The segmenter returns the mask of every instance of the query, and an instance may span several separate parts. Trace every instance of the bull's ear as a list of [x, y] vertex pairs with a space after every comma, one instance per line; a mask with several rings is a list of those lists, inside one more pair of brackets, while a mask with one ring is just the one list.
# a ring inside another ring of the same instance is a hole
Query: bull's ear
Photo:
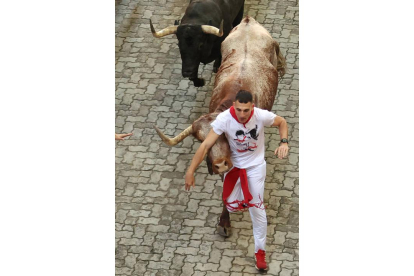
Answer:
[[208, 23], [208, 25], [212, 26], [212, 20], [210, 19]]
[[180, 20], [175, 20], [174, 25], [180, 25]]
[[212, 163], [211, 162], [208, 156], [208, 155], [207, 153], [206, 161], [208, 169], [209, 174], [212, 175], [213, 175]]

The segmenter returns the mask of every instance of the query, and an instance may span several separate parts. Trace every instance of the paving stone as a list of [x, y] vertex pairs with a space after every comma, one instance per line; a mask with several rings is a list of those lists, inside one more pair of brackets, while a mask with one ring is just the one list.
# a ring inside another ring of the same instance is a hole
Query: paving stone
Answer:
[[292, 254], [284, 253], [282, 253], [274, 252], [271, 257], [272, 260], [284, 261], [283, 260], [293, 261], [294, 257]]
[[279, 231], [276, 231], [275, 235], [274, 236], [274, 243], [276, 244], [283, 245], [286, 239], [286, 237], [287, 233]]
[[[199, 240], [190, 240], [190, 242], [188, 246], [190, 247], [194, 247], [196, 248], [200, 247], [201, 243], [203, 243]], [[206, 252], [204, 251], [200, 248], [200, 254], [204, 255], [208, 255], [204, 253]]]
[[159, 254], [149, 254], [143, 253], [139, 254], [139, 256], [140, 261], [141, 260], [150, 261], [159, 261], [161, 257], [161, 255]]
[[280, 272], [279, 276], [291, 276], [293, 272], [293, 270], [282, 268], [281, 272]]
[[299, 268], [298, 267], [298, 262], [283, 261], [281, 265], [282, 268], [293, 269]]
[[170, 262], [172, 260], [174, 256], [174, 252], [176, 249], [171, 247], [167, 247], [163, 250], [163, 254], [161, 260], [163, 261]]
[[183, 225], [190, 226], [203, 227], [205, 225], [205, 221], [203, 220], [194, 220], [184, 219]]
[[287, 232], [286, 238], [291, 239], [299, 239], [299, 233], [297, 233], [289, 232], [288, 234]]
[[133, 234], [133, 232], [127, 231], [116, 231], [115, 236], [117, 238], [131, 238]]
[[223, 249], [231, 249], [233, 245], [231, 242], [219, 242], [215, 241], [212, 246], [212, 248]]
[[224, 249], [223, 254], [223, 256], [227, 256], [236, 257], [244, 256], [243, 251], [241, 250], [236, 250]]
[[208, 241], [203, 241], [199, 246], [200, 249], [199, 254], [203, 255], [207, 255], [207, 256], [209, 255], [211, 251], [211, 247], [213, 243], [214, 242]]
[[115, 270], [116, 274], [117, 275], [131, 275], [131, 274], [133, 270], [134, 269], [124, 266], [126, 267], [123, 267], [119, 268], [117, 266]]
[[196, 256], [199, 250], [198, 248], [191, 248], [177, 247], [176, 251], [175, 252], [176, 254], [187, 255], [192, 255]]
[[187, 256], [177, 255], [173, 258], [172, 263], [172, 264], [170, 268], [172, 269], [181, 270], [181, 268], [182, 268], [184, 264], [184, 260], [186, 257]]
[[204, 271], [217, 271], [219, 266], [218, 264], [209, 263], [207, 264], [198, 263], [195, 267], [195, 270]]
[[292, 275], [293, 276], [298, 276], [299, 274], [299, 269], [294, 269]]
[[185, 260], [186, 262], [193, 263], [207, 263], [208, 258], [207, 256], [197, 255], [195, 256], [191, 255], [187, 255], [187, 256]]
[[196, 264], [187, 263], [186, 262], [182, 268], [182, 275], [184, 276], [188, 276], [193, 275], [194, 271], [194, 269], [193, 269], [195, 265]]
[[178, 236], [179, 241], [180, 240], [184, 240], [189, 241], [191, 236], [190, 234], [184, 234], [186, 235], [182, 235]]
[[225, 256], [222, 256], [220, 263], [219, 271], [230, 272], [230, 269], [232, 265], [232, 262], [233, 258]]
[[152, 224], [157, 225], [160, 219], [158, 218], [139, 218], [138, 223], [143, 224]]
[[131, 275], [142, 275], [144, 274], [146, 270], [146, 266], [148, 265], [148, 262], [144, 261], [137, 261], [134, 267], [134, 273]]
[[210, 257], [208, 261], [212, 263], [217, 263], [217, 265], [220, 261], [222, 257], [222, 251], [213, 248], [210, 254]]
[[154, 261], [149, 261], [149, 263], [147, 267], [150, 269], [164, 269], [168, 270], [170, 266], [170, 263], [166, 262], [156, 261], [158, 262]]
[[280, 273], [281, 269], [281, 267], [282, 261], [270, 260], [272, 261], [268, 261], [269, 271], [270, 272], [275, 275], [278, 275]]
[[175, 247], [173, 248], [183, 247], [183, 248], [187, 246], [189, 242], [185, 241], [179, 241], [171, 240], [167, 240], [165, 244], [166, 247]]

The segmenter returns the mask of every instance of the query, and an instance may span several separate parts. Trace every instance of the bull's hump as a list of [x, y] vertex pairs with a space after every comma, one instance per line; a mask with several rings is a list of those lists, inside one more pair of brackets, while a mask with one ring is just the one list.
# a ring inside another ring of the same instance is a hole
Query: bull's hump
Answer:
[[[265, 33], [261, 34], [256, 33], [252, 33], [252, 35], [232, 35], [227, 37], [225, 41], [227, 43], [222, 42], [222, 51], [223, 56], [226, 56], [232, 54], [232, 56], [237, 56], [237, 59], [240, 59], [240, 56], [245, 56], [249, 54], [254, 55], [257, 53], [268, 53], [274, 51], [273, 40], [271, 36]], [[231, 53], [236, 50], [234, 54]], [[240, 46], [243, 45], [243, 47]]]
[[184, 16], [182, 19], [182, 24], [197, 24], [199, 25], [208, 24], [211, 19], [214, 26], [219, 27], [220, 21], [217, 15], [221, 15], [221, 8], [217, 5], [216, 1], [202, 0], [196, 0], [191, 2], [187, 8]]
[[278, 77], [276, 69], [270, 59], [275, 50], [274, 47], [274, 40], [266, 29], [259, 24], [254, 19], [244, 20], [244, 21], [236, 27], [237, 29], [226, 38], [222, 44], [222, 54], [224, 58], [220, 70], [216, 76], [216, 82], [211, 101], [217, 109], [219, 105], [225, 98], [235, 97], [235, 95], [240, 89], [247, 90], [253, 93], [258, 107], [269, 109], [273, 104], [274, 98], [276, 94]]

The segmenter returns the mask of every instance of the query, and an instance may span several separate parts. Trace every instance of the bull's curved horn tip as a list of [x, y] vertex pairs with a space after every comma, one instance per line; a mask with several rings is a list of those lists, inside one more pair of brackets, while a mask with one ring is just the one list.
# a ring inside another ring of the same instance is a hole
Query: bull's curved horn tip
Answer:
[[149, 18], [151, 31], [154, 35], [155, 32], [156, 34], [156, 32], [153, 26], [151, 18], [150, 20]]
[[154, 127], [157, 133], [161, 135], [162, 133], [160, 129], [155, 125], [154, 126]]
[[160, 136], [161, 134], [161, 130], [155, 125], [153, 126], [156, 131]]
[[173, 146], [177, 144], [177, 142], [173, 141], [175, 140], [168, 137], [155, 125], [154, 126], [154, 127], [159, 136], [163, 142], [169, 146]]

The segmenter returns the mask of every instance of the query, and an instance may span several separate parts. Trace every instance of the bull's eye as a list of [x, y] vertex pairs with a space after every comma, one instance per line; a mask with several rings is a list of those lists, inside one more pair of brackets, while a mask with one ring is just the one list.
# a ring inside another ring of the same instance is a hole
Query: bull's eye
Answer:
[[217, 165], [214, 166], [216, 167], [214, 168], [219, 169], [219, 166]]
[[225, 160], [224, 165], [227, 166], [227, 162]]

